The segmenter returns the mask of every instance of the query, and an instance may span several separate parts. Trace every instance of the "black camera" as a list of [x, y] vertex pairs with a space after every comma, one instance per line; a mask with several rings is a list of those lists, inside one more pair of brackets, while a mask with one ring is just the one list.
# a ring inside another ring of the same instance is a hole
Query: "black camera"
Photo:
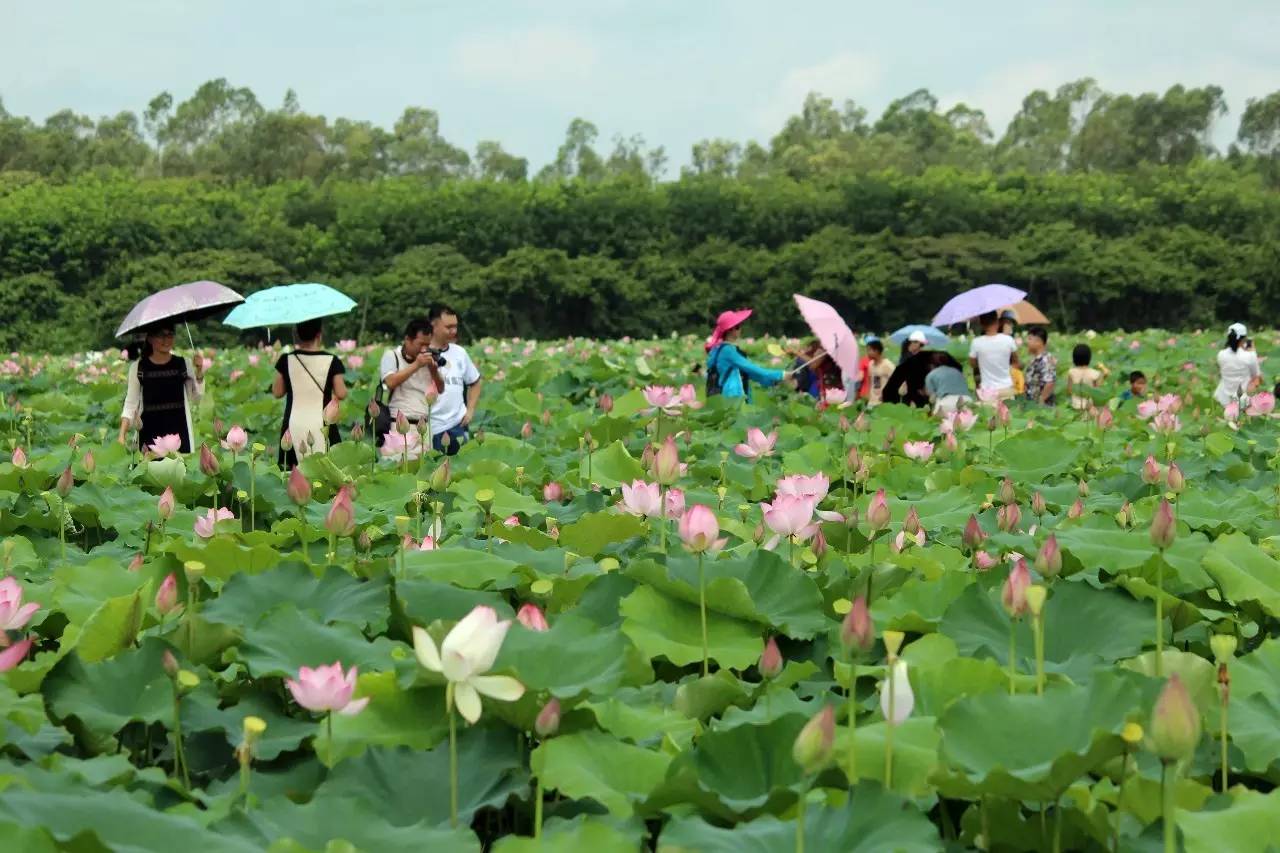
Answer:
[[443, 354], [444, 350], [428, 347], [426, 352], [430, 353], [434, 360], [437, 367], [442, 367], [447, 364], [447, 360]]

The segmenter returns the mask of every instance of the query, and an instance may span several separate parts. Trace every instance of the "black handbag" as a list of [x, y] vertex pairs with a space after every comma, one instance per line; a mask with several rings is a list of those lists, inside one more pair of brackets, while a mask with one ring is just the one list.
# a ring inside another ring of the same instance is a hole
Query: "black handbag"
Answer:
[[[365, 417], [365, 428], [375, 436], [375, 446], [381, 447], [385, 441], [385, 437], [392, 427], [393, 421], [388, 404], [384, 399], [384, 394], [387, 390], [385, 383], [380, 378], [371, 401], [377, 413], [372, 415], [367, 409]], [[398, 349], [394, 353], [397, 371], [401, 368], [401, 363]]]

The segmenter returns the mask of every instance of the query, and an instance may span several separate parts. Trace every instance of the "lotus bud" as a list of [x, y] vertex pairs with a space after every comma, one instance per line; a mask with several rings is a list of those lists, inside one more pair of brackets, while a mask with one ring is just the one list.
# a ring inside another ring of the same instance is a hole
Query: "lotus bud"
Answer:
[[447, 459], [439, 465], [432, 474], [430, 481], [430, 488], [432, 492], [442, 492], [448, 489], [451, 482], [451, 469], [449, 461]]
[[848, 432], [851, 427], [850, 421], [845, 414], [841, 414], [839, 420], [839, 428], [842, 433]]
[[988, 432], [995, 432], [999, 425], [996, 416], [992, 415], [986, 420], [986, 428]]
[[59, 476], [56, 482], [55, 489], [57, 493], [60, 497], [65, 498], [69, 495], [74, 485], [74, 477], [71, 469], [68, 465]]
[[1033, 617], [1038, 619], [1041, 615], [1047, 594], [1046, 588], [1041, 585], [1033, 585], [1027, 588], [1025, 595], [1029, 612]]
[[1067, 517], [1070, 519], [1080, 519], [1085, 513], [1085, 508], [1081, 500], [1077, 499], [1068, 510]]
[[96, 470], [96, 459], [91, 449], [84, 454], [84, 455], [81, 461], [83, 469], [87, 475], [91, 475]]
[[376, 419], [380, 411], [381, 410], [376, 399], [370, 399], [370, 400], [366, 408], [368, 415], [371, 420]]
[[974, 567], [979, 571], [987, 571], [994, 567], [998, 564], [998, 560], [986, 551], [977, 551], [974, 556]]
[[1150, 727], [1152, 751], [1165, 762], [1181, 760], [1193, 754], [1200, 740], [1201, 730], [1200, 715], [1179, 675], [1175, 673], [1167, 681], [1153, 709]]
[[660, 485], [669, 486], [678, 481], [680, 474], [680, 462], [677, 448], [673, 439], [669, 435], [655, 454], [651, 474]]
[[1046, 513], [1047, 509], [1045, 498], [1041, 492], [1037, 491], [1033, 496], [1031, 503], [1031, 508], [1034, 515], [1041, 517]]
[[325, 529], [330, 533], [336, 536], [350, 536], [355, 530], [354, 510], [349, 486], [345, 484], [340, 487], [331, 504], [324, 523]]
[[411, 430], [411, 425], [404, 413], [401, 411], [396, 413], [395, 426], [396, 432], [403, 436], [408, 435]]
[[[414, 426], [420, 438], [425, 439], [430, 431], [430, 421], [426, 418], [421, 418]], [[445, 432], [442, 437], [447, 437], [449, 433]]]
[[1062, 571], [1062, 556], [1055, 535], [1051, 533], [1046, 539], [1038, 552], [1035, 563], [1037, 571], [1046, 578], [1056, 577]]
[[516, 620], [530, 630], [538, 632], [544, 632], [549, 630], [549, 625], [542, 610], [536, 604], [526, 603], [519, 609]]
[[822, 770], [830, 759], [834, 745], [835, 723], [833, 706], [827, 705], [805, 725], [795, 740], [793, 747], [793, 758], [805, 774], [811, 775]]
[[283, 451], [287, 452], [293, 450], [293, 442], [290, 430], [286, 429], [282, 435], [280, 441], [280, 446]]
[[1017, 504], [1006, 504], [997, 511], [997, 525], [998, 529], [1004, 532], [1013, 532], [1018, 530], [1020, 519], [1020, 510]]
[[520, 434], [523, 439], [527, 440], [531, 438], [533, 434], [533, 429], [532, 424], [527, 420], [522, 426]]
[[891, 518], [890, 508], [888, 507], [885, 490], [881, 488], [876, 492], [867, 509], [866, 518], [869, 527], [873, 533], [884, 529], [889, 525]]
[[813, 553], [816, 558], [821, 559], [827, 552], [829, 548], [829, 544], [827, 539], [820, 526], [814, 534], [810, 544]]
[[855, 482], [861, 484], [865, 484], [869, 478], [869, 467], [866, 459], [864, 458], [861, 462], [854, 476]]
[[965, 546], [971, 549], [979, 547], [986, 540], [986, 535], [981, 527], [976, 515], [971, 514], [965, 526], [962, 536], [963, 542]]
[[1152, 519], [1150, 530], [1150, 538], [1153, 545], [1162, 550], [1166, 549], [1172, 545], [1176, 537], [1176, 521], [1171, 506], [1167, 500], [1162, 499], [1160, 505]]
[[1002, 604], [1010, 618], [1016, 619], [1025, 613], [1027, 609], [1026, 591], [1030, 584], [1030, 574], [1025, 559], [1019, 558], [1010, 572], [1003, 587], [1002, 594]]
[[1008, 427], [1011, 419], [1010, 411], [1006, 403], [1002, 401], [997, 404], [996, 413], [999, 423], [1003, 427]]
[[868, 431], [870, 427], [869, 420], [864, 411], [856, 417], [853, 423], [853, 429], [857, 432], [864, 432]]
[[1185, 478], [1181, 469], [1175, 462], [1169, 465], [1167, 473], [1167, 485], [1169, 490], [1175, 494], [1179, 494], [1185, 489]]
[[157, 501], [157, 514], [161, 521], [166, 521], [173, 516], [175, 505], [175, 499], [173, 491], [171, 487], [167, 487]]
[[214, 477], [220, 472], [220, 464], [217, 458], [212, 452], [207, 443], [202, 443], [199, 456], [199, 467], [206, 477]]
[[177, 660], [170, 650], [166, 649], [162, 654], [162, 667], [166, 674], [172, 679], [176, 678], [180, 668]]
[[609, 394], [604, 394], [599, 397], [598, 406], [602, 412], [607, 415], [613, 410], [614, 404], [614, 398]]
[[784, 663], [781, 653], [774, 638], [770, 636], [766, 641], [758, 665], [758, 669], [763, 677], [769, 679], [777, 677], [782, 671]]
[[215, 435], [224, 435], [224, 422], [219, 418], [215, 417], [213, 424], [213, 428]]
[[19, 469], [25, 469], [29, 467], [29, 461], [26, 453], [22, 447], [18, 447], [13, 450], [11, 458], [13, 467]]
[[559, 730], [561, 719], [561, 706], [559, 700], [553, 697], [544, 706], [535, 719], [534, 729], [536, 734], [543, 739], [554, 736]]
[[914, 536], [921, 531], [921, 525], [919, 515], [915, 506], [912, 506], [904, 520], [902, 529], [908, 536]]
[[291, 469], [286, 486], [286, 491], [291, 501], [296, 505], [301, 507], [309, 503], [311, 498], [312, 488], [310, 483], [296, 465]]
[[139, 571], [142, 567], [144, 563], [144, 555], [141, 553], [136, 553], [128, 565], [128, 571], [135, 572]]
[[1110, 408], [1104, 407], [1098, 411], [1096, 419], [1097, 426], [1100, 431], [1105, 431], [1112, 427], [1114, 422], [1114, 416]]
[[846, 458], [847, 466], [850, 471], [855, 471], [860, 467], [862, 460], [857, 446], [851, 446]]
[[373, 537], [371, 531], [372, 528], [365, 528], [360, 533], [357, 539], [357, 546], [363, 551], [367, 551], [371, 550]]
[[156, 591], [154, 602], [156, 609], [162, 616], [170, 614], [179, 608], [176, 573], [170, 572], [164, 579]]
[[856, 652], [867, 653], [875, 642], [874, 628], [864, 596], [858, 596], [852, 603], [850, 610], [842, 620], [840, 632], [840, 641], [845, 654], [850, 657]]
[[1135, 521], [1134, 511], [1130, 502], [1126, 501], [1122, 506], [1116, 517], [1117, 522], [1121, 527], [1130, 528], [1134, 525]]
[[1229, 663], [1233, 658], [1237, 648], [1237, 638], [1230, 634], [1215, 634], [1210, 639], [1210, 646], [1216, 661], [1220, 664]]
[[1088, 497], [1090, 493], [1090, 488], [1086, 480], [1080, 480], [1078, 484], [1077, 491], [1080, 498]]
[[350, 429], [350, 439], [354, 442], [361, 442], [364, 436], [364, 428], [362, 424], [357, 423]]
[[336, 397], [330, 400], [324, 407], [322, 415], [325, 424], [328, 425], [336, 424], [340, 418], [340, 403]]
[[1152, 454], [1148, 456], [1142, 467], [1141, 474], [1142, 482], [1147, 485], [1153, 486], [1159, 483], [1162, 478], [1162, 470]]
[[1016, 503], [1016, 490], [1014, 484], [1010, 478], [1006, 477], [1000, 483], [997, 493], [997, 497], [1002, 504], [1012, 504]]
[[552, 481], [544, 486], [543, 491], [543, 496], [544, 502], [551, 503], [558, 503], [564, 498], [564, 489], [558, 482]]

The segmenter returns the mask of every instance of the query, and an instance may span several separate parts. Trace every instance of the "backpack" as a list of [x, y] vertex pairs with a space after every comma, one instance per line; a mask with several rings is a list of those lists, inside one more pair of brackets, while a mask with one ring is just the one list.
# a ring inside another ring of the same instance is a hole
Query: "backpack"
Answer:
[[[385, 440], [385, 436], [390, 430], [392, 426], [392, 418], [388, 404], [382, 399], [386, 388], [385, 382], [379, 380], [372, 401], [376, 409], [376, 415], [371, 415], [366, 409], [365, 420], [365, 428], [375, 436], [375, 446], [381, 447]], [[402, 366], [398, 347], [394, 352], [398, 371]]]
[[722, 394], [722, 380], [719, 369], [716, 363], [717, 358], [721, 345], [717, 345], [713, 350], [708, 364], [705, 383], [705, 395], [709, 397]]

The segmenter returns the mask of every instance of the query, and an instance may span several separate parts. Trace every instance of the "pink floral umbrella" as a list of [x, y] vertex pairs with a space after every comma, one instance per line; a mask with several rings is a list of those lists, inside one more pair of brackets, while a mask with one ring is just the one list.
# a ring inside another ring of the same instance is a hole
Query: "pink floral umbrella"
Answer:
[[115, 337], [120, 337], [162, 322], [173, 323], [184, 323], [204, 318], [243, 302], [244, 297], [222, 284], [211, 281], [198, 281], [167, 288], [146, 297], [137, 303], [118, 327]]
[[858, 347], [856, 338], [848, 326], [833, 307], [826, 303], [797, 294], [794, 298], [802, 316], [825, 351], [832, 359], [846, 377], [854, 378], [858, 376]]

